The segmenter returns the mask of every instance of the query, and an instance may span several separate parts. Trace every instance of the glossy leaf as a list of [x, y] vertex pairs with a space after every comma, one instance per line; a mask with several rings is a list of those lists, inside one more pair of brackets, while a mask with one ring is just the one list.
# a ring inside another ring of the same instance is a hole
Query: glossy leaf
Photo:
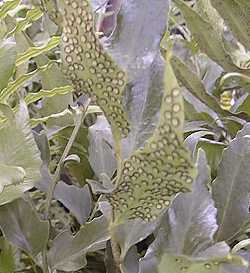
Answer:
[[[126, 107], [131, 125], [131, 132], [127, 141], [124, 153], [124, 157], [126, 157], [135, 150], [143, 146], [145, 142], [152, 134], [157, 124], [162, 95], [164, 91], [164, 84], [163, 80], [164, 70], [164, 61], [160, 52], [160, 42], [166, 27], [166, 23], [168, 19], [169, 4], [169, 0], [158, 0], [154, 1], [154, 7], [152, 10], [152, 1], [148, 0], [144, 1], [137, 1], [130, 0], [123, 2], [119, 13], [119, 18], [117, 28], [107, 45], [107, 49], [111, 56], [128, 72], [128, 83], [126, 87], [125, 99]], [[132, 41], [130, 37], [134, 37]]]

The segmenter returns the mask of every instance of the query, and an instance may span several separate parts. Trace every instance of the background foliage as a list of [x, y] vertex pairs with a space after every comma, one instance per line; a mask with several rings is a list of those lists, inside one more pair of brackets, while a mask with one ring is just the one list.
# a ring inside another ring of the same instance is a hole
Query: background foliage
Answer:
[[108, 273], [250, 273], [249, 205], [250, 119], [250, 44], [249, 31], [250, 5], [247, 0], [157, 0], [153, 1], [115, 0], [62, 0], [8, 0], [0, 3], [0, 235], [0, 273], [59, 273], [63, 272]]

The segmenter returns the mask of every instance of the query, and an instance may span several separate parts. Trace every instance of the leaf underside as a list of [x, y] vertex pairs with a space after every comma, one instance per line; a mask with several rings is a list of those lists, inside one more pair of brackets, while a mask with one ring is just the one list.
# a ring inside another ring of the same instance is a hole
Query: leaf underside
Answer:
[[[126, 73], [121, 69], [117, 65], [112, 59], [104, 50], [95, 32], [94, 18], [92, 10], [88, 1], [84, 0], [82, 1], [78, 0], [72, 1], [68, 0], [61, 2], [60, 11], [62, 20], [59, 24], [62, 28], [61, 53], [62, 51], [62, 68], [63, 72], [72, 83], [77, 93], [82, 92], [86, 93], [100, 105], [114, 130], [118, 134], [123, 137], [127, 136], [130, 130], [128, 121], [125, 113], [123, 109], [122, 94], [126, 81]], [[61, 21], [57, 18], [57, 22]]]
[[161, 213], [163, 209], [169, 206], [173, 198], [177, 193], [189, 191], [195, 174], [189, 155], [183, 144], [182, 130], [184, 117], [182, 95], [169, 62], [167, 62], [165, 73], [165, 93], [163, 97], [160, 113], [160, 121], [153, 135], [147, 142], [143, 148], [136, 151], [126, 160], [123, 162], [121, 174], [117, 179], [117, 188], [108, 198], [113, 206], [115, 223], [119, 223], [126, 219], [140, 218], [147, 221], [154, 219]]

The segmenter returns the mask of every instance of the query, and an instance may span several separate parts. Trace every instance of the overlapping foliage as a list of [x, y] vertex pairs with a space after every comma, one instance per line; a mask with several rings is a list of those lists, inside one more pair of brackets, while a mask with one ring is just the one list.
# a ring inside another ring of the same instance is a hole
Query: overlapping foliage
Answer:
[[249, 31], [250, 6], [247, 0], [230, 1], [204, 0], [189, 1], [177, 0], [134, 1], [110, 0], [59, 0], [23, 1], [11, 0], [1, 3], [0, 9], [0, 193], [0, 272], [44, 272], [170, 273], [187, 272], [240, 273], [249, 271], [249, 174], [249, 81], [250, 40]]

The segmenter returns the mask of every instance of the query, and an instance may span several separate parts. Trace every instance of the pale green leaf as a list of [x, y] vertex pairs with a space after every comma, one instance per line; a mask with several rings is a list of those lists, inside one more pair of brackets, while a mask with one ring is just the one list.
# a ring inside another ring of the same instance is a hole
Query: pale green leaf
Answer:
[[6, 87], [10, 79], [13, 75], [15, 67], [16, 56], [17, 54], [16, 48], [16, 44], [14, 40], [9, 38], [9, 39], [4, 40], [1, 44], [0, 49], [0, 72], [1, 70], [0, 77], [0, 95], [2, 91], [2, 89]]
[[[32, 188], [35, 184], [40, 178], [40, 167], [42, 163], [41, 161], [39, 152], [33, 137], [32, 132], [28, 124], [28, 113], [25, 105], [21, 102], [19, 111], [16, 115], [16, 120], [11, 122], [6, 122], [0, 130], [0, 165], [7, 165], [10, 167], [14, 166], [16, 171], [17, 171], [16, 167], [21, 168], [25, 174], [24, 180], [22, 181], [16, 177], [15, 179], [18, 179], [18, 183], [6, 185], [3, 190], [0, 194], [0, 205], [4, 204], [13, 200], [19, 197], [26, 191]], [[21, 178], [21, 172], [19, 168], [17, 173]], [[0, 174], [0, 178], [4, 176], [4, 174]]]
[[[75, 140], [70, 150], [70, 154], [74, 154], [79, 156], [80, 162], [73, 161], [65, 163], [65, 167], [70, 175], [77, 180], [80, 185], [84, 185], [86, 183], [85, 180], [87, 178], [91, 178], [93, 174], [88, 159], [88, 148], [89, 142], [87, 136], [87, 128], [80, 128]], [[62, 129], [53, 135], [53, 139], [57, 144], [56, 156], [61, 156], [67, 144], [72, 133], [73, 127], [70, 127], [68, 123], [67, 128]]]
[[157, 124], [162, 95], [164, 88], [163, 78], [164, 70], [164, 61], [160, 53], [160, 42], [168, 20], [169, 0], [158, 0], [154, 2], [154, 8], [152, 8], [152, 0], [138, 1], [129, 0], [121, 6], [119, 13], [119, 18], [116, 31], [112, 34], [112, 38], [108, 44], [107, 49], [116, 62], [128, 72], [129, 82], [126, 87], [126, 94], [125, 99], [126, 107], [131, 125], [131, 132], [128, 139], [126, 139], [128, 148], [124, 154], [126, 156], [138, 148], [143, 146], [145, 142], [152, 134]]
[[87, 252], [95, 251], [99, 249], [105, 248], [106, 241], [109, 239], [108, 224], [107, 220], [103, 217], [99, 217], [88, 223], [82, 226], [78, 233], [74, 236], [68, 231], [62, 232], [53, 240], [51, 249], [50, 249], [48, 258], [49, 264], [52, 269], [56, 269], [66, 271], [75, 271], [85, 266], [87, 261], [85, 256]]
[[197, 149], [202, 148], [206, 153], [207, 160], [209, 165], [211, 169], [211, 174], [214, 179], [217, 175], [218, 167], [221, 160], [222, 154], [225, 147], [226, 149], [227, 145], [221, 142], [213, 141], [208, 139], [202, 138], [197, 144]]
[[1, 229], [5, 236], [10, 242], [23, 250], [34, 257], [38, 255], [44, 248], [46, 244], [48, 237], [49, 225], [47, 221], [41, 221], [35, 212], [28, 203], [21, 199], [18, 200], [0, 207], [0, 225]]
[[[44, 117], [45, 117], [62, 112], [63, 110], [67, 111], [68, 105], [72, 105], [73, 101], [73, 97], [71, 93], [69, 93], [64, 95], [60, 94], [59, 94], [53, 97], [43, 99], [42, 102], [43, 107], [42, 107], [39, 112], [43, 118]], [[59, 66], [55, 63], [47, 70], [42, 72], [41, 75], [41, 80], [43, 89], [48, 90], [50, 90], [59, 87], [67, 86], [70, 84], [66, 79], [61, 71]], [[59, 123], [65, 126], [66, 126], [70, 124], [69, 120], [70, 119], [61, 117], [61, 122]], [[35, 58], [39, 60], [38, 62], [40, 66], [44, 62], [40, 61], [40, 55], [39, 57]], [[53, 126], [53, 123], [51, 119], [50, 126]]]
[[207, 93], [207, 92], [202, 82], [195, 73], [194, 73], [188, 68], [186, 64], [181, 61], [178, 57], [174, 56], [173, 56], [171, 60], [172, 65], [177, 78], [191, 93], [207, 106], [218, 114], [223, 117], [231, 115], [237, 115], [233, 113], [231, 113], [221, 108], [220, 105], [212, 95]]
[[199, 48], [202, 52], [206, 53], [209, 57], [220, 65], [227, 71], [236, 71], [240, 72], [240, 69], [234, 64], [230, 55], [225, 49], [223, 42], [223, 23], [219, 16], [217, 12], [211, 5], [209, 1], [205, 0], [199, 1], [200, 6], [200, 10], [203, 10], [202, 14], [200, 14], [190, 7], [182, 0], [173, 0], [173, 1], [181, 11], [193, 36], [199, 44]]
[[229, 145], [228, 148], [224, 150], [221, 162], [218, 169], [218, 176], [212, 184], [212, 193], [216, 208], [218, 209], [218, 214], [217, 219], [219, 226], [216, 236], [216, 241], [227, 240], [234, 236], [240, 230], [241, 226], [249, 220], [249, 196], [250, 192], [249, 175], [250, 135], [236, 137]]
[[[7, 118], [11, 123], [15, 118], [15, 117], [14, 113], [9, 105], [1, 103], [0, 104], [0, 110], [1, 114], [3, 114], [3, 118]], [[1, 116], [2, 118], [2, 115], [0, 115]]]
[[218, 227], [216, 221], [216, 217], [217, 211], [214, 205], [211, 195], [208, 190], [207, 185], [210, 181], [210, 171], [207, 165], [205, 153], [200, 150], [198, 156], [197, 164], [198, 171], [198, 175], [193, 184], [192, 192], [190, 193], [178, 195], [171, 206], [168, 211], [168, 226], [161, 226], [166, 229], [166, 238], [163, 243], [165, 249], [175, 255], [180, 255], [195, 256], [200, 255], [201, 252], [206, 250], [212, 244], [214, 235]]
[[25, 30], [34, 22], [43, 16], [43, 12], [38, 8], [32, 8], [32, 9], [28, 11], [25, 18], [18, 21], [17, 21], [16, 25], [13, 30], [11, 30], [8, 34], [8, 36], [10, 36], [17, 33]]
[[106, 120], [102, 117], [98, 117], [96, 122], [93, 126], [89, 127], [89, 131], [88, 135], [89, 141], [89, 145], [88, 149], [89, 155], [89, 161], [92, 168], [98, 178], [101, 179], [102, 174], [105, 173], [111, 178], [114, 173], [116, 169], [116, 161], [113, 147], [113, 143], [111, 131]]
[[24, 52], [18, 55], [17, 57], [16, 64], [17, 66], [22, 64], [27, 61], [31, 58], [33, 58], [50, 50], [56, 47], [60, 42], [60, 37], [54, 36], [43, 46], [37, 47], [32, 47], [28, 49]]
[[0, 164], [0, 175], [1, 173], [0, 182], [0, 193], [2, 192], [5, 186], [14, 184], [12, 185], [20, 184], [24, 182], [25, 172], [23, 168], [19, 167], [6, 165], [4, 164]]
[[89, 216], [91, 211], [92, 205], [92, 201], [90, 193], [90, 191], [87, 185], [82, 188], [72, 185], [68, 185], [66, 184], [61, 181], [59, 182], [58, 182], [55, 189], [54, 194], [55, 199], [61, 202], [76, 218], [81, 225], [85, 223]]
[[162, 258], [160, 263], [158, 267], [158, 273], [184, 273], [182, 272], [189, 273], [216, 273], [220, 273], [220, 266], [219, 266], [217, 261], [205, 262], [193, 262], [183, 257], [176, 257], [165, 254]]
[[73, 87], [71, 86], [63, 86], [61, 87], [56, 87], [50, 90], [40, 90], [39, 92], [35, 93], [28, 93], [24, 100], [27, 105], [28, 105], [39, 100], [43, 98], [50, 98], [57, 95], [63, 95], [69, 93], [73, 91]]
[[121, 250], [121, 259], [124, 259], [130, 248], [143, 240], [151, 234], [152, 234], [158, 225], [158, 221], [155, 221], [150, 223], [146, 223], [139, 219], [135, 219], [137, 220], [131, 220], [120, 226], [115, 228], [114, 233], [111, 234], [115, 237], [113, 237], [119, 245]]
[[250, 38], [249, 40], [250, 32], [249, 27], [250, 23], [250, 19], [249, 15], [250, 11], [250, 8], [248, 0], [210, 0], [212, 5], [214, 6], [226, 23], [230, 28], [237, 39], [248, 49], [250, 49]]
[[8, 83], [7, 87], [0, 91], [0, 101], [4, 101], [11, 95], [19, 90], [24, 84], [30, 80], [39, 73], [43, 71], [46, 71], [53, 63], [53, 61], [52, 61], [47, 64], [38, 68], [35, 70], [31, 72], [20, 76], [20, 77], [13, 81]]

